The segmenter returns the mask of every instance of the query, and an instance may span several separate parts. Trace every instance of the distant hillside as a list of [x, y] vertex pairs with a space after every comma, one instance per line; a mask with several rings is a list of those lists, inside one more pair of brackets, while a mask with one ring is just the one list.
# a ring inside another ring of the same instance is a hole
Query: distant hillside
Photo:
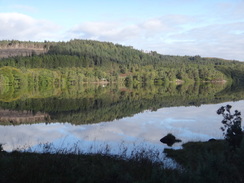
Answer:
[[[80, 40], [77, 39], [66, 42], [39, 42], [7, 41], [0, 41], [0, 67], [8, 66], [22, 69], [17, 72], [27, 72], [22, 68], [29, 69], [48, 69], [47, 73], [54, 72], [55, 77], [59, 78], [65, 78], [72, 83], [80, 82], [97, 81], [117, 82], [119, 80], [129, 83], [161, 82], [178, 81], [213, 81], [234, 80], [235, 82], [244, 81], [244, 63], [236, 61], [213, 58], [203, 58], [200, 56], [179, 56], [163, 55], [153, 51], [146, 53], [140, 50], [135, 49], [130, 46], [125, 46], [108, 42], [104, 42], [88, 40]], [[1, 72], [10, 72], [7, 68]], [[5, 78], [4, 83], [10, 80]]]

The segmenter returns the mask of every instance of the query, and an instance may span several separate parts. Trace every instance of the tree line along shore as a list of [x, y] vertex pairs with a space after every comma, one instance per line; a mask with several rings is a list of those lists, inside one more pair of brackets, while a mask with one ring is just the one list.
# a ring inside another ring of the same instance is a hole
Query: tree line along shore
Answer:
[[13, 41], [0, 41], [0, 84], [5, 85], [18, 85], [22, 83], [44, 85], [52, 84], [61, 85], [72, 85], [89, 82], [109, 82], [132, 83], [163, 83], [172, 82], [176, 83], [189, 82], [221, 82], [225, 81], [244, 82], [244, 63], [232, 60], [226, 60], [215, 58], [205, 58], [198, 56], [181, 56], [163, 55], [153, 51], [147, 52], [135, 49], [129, 46], [125, 46], [108, 42], [103, 42], [88, 40], [72, 40], [65, 42], [49, 42], [47, 41], [41, 42]]

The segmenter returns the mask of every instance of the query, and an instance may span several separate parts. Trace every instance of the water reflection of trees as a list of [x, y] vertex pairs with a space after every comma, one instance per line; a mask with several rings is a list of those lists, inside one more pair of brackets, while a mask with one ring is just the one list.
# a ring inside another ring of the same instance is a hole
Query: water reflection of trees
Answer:
[[[40, 112], [48, 113], [51, 117], [51, 121], [68, 122], [75, 124], [97, 123], [103, 121], [108, 121], [136, 114], [145, 110], [156, 110], [163, 107], [182, 106], [188, 106], [192, 105], [199, 106], [202, 104], [223, 102], [231, 100], [234, 96], [235, 100], [239, 100], [244, 98], [243, 90], [232, 91], [231, 94], [230, 86], [224, 90], [225, 86], [221, 84], [204, 83], [202, 84], [197, 83], [178, 85], [174, 85], [169, 83], [164, 85], [143, 85], [129, 86], [129, 87], [114, 85], [87, 85], [65, 88], [53, 88], [48, 90], [38, 89], [18, 88], [18, 89], [7, 86], [1, 90], [0, 97], [0, 107], [4, 109], [20, 111], [27, 110], [35, 113]], [[229, 95], [225, 95], [225, 90]]]

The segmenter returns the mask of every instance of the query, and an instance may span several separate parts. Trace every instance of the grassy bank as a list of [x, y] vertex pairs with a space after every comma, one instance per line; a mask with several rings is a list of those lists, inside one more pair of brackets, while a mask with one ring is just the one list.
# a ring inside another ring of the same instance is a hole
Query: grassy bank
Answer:
[[160, 182], [163, 180], [167, 182], [177, 182], [176, 175], [178, 173], [172, 170], [163, 168], [163, 163], [154, 163], [145, 156], [144, 152], [134, 154], [132, 158], [126, 159], [121, 157], [98, 154], [78, 154], [67, 153], [69, 154], [57, 153], [53, 154], [49, 153], [40, 154], [36, 153], [18, 152], [16, 151], [11, 153], [3, 152], [0, 153], [0, 182], [8, 182], [6, 183], [15, 182], [56, 182], [73, 182], [96, 182], [103, 183], [112, 182], [110, 183], [119, 182], [123, 183], [138, 182]]
[[126, 160], [120, 157], [98, 154], [78, 154], [67, 153], [69, 154], [57, 153], [53, 154], [49, 153], [39, 154], [38, 153], [16, 152], [9, 153], [2, 151], [0, 154], [0, 182], [74, 182], [124, 182], [168, 182], [172, 183], [177, 182], [197, 182], [232, 183], [230, 182], [240, 183], [244, 181], [244, 141], [240, 148], [235, 151], [231, 151], [225, 141], [214, 141], [212, 142], [195, 142], [184, 144], [182, 149], [178, 150], [166, 149], [167, 156], [176, 160], [181, 166], [176, 169], [165, 168], [162, 163], [151, 161], [148, 156], [144, 156], [143, 152], [135, 154], [130, 158]]
[[168, 157], [172, 158], [182, 166], [182, 175], [187, 176], [190, 182], [194, 182], [203, 183], [207, 182], [231, 183], [240, 183], [244, 182], [244, 139], [240, 147], [234, 150], [229, 147], [228, 143], [224, 140], [215, 140], [217, 141], [203, 142], [191, 142], [184, 144], [182, 149], [179, 150], [167, 149], [164, 150]]

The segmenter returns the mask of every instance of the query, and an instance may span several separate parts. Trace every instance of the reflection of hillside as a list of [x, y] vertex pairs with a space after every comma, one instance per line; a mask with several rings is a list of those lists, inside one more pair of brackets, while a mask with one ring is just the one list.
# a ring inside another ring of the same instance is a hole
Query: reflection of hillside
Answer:
[[[103, 121], [110, 121], [116, 119], [134, 115], [145, 110], [156, 110], [163, 107], [184, 106], [198, 106], [202, 104], [217, 103], [228, 101], [232, 99], [231, 93], [224, 97], [219, 94], [222, 92], [226, 85], [218, 84], [205, 83], [202, 85], [194, 83], [193, 84], [175, 85], [170, 84], [157, 86], [153, 85], [141, 86], [130, 86], [128, 89], [123, 86], [111, 85], [106, 86], [96, 85], [87, 85], [71, 88], [59, 89], [58, 95], [51, 91], [47, 92], [53, 95], [46, 95], [47, 91], [43, 90], [43, 96], [41, 91], [37, 91], [38, 95], [27, 97], [27, 93], [21, 97], [21, 94], [17, 100], [0, 101], [0, 107], [4, 109], [19, 111], [23, 111], [24, 110], [37, 112], [48, 113], [52, 121], [65, 122], [70, 122], [76, 124], [95, 123]], [[14, 88], [12, 90], [13, 96], [16, 97]], [[28, 89], [17, 89], [19, 90], [28, 92]], [[237, 95], [240, 96], [239, 100], [243, 99], [242, 95]], [[5, 97], [0, 94], [0, 99]]]
[[0, 123], [10, 123], [15, 124], [24, 123], [28, 123], [41, 122], [46, 121], [51, 118], [50, 117], [48, 114], [44, 113], [38, 112], [34, 114], [30, 111], [20, 111], [4, 110], [0, 110]]
[[[10, 102], [10, 103], [15, 101], [33, 99], [42, 99], [58, 97], [59, 98], [66, 98], [70, 99], [79, 98], [93, 98], [95, 94], [97, 96], [103, 94], [104, 92], [108, 92], [108, 87], [107, 89], [105, 84], [96, 83], [98, 84], [87, 85], [87, 84], [82, 85], [72, 86], [62, 88], [61, 86], [57, 87], [54, 86], [50, 87], [32, 87], [20, 86], [17, 88], [13, 87], [15, 86], [7, 85], [0, 85], [0, 102], [6, 102], [6, 103]], [[113, 86], [113, 87], [117, 88], [117, 86]], [[111, 85], [110, 88], [111, 90]]]
[[223, 100], [228, 100], [237, 101], [241, 99], [244, 99], [244, 85], [239, 84], [241, 85], [236, 86], [238, 85], [230, 85], [228, 86], [223, 90], [217, 93], [216, 96], [217, 97], [221, 98]]

